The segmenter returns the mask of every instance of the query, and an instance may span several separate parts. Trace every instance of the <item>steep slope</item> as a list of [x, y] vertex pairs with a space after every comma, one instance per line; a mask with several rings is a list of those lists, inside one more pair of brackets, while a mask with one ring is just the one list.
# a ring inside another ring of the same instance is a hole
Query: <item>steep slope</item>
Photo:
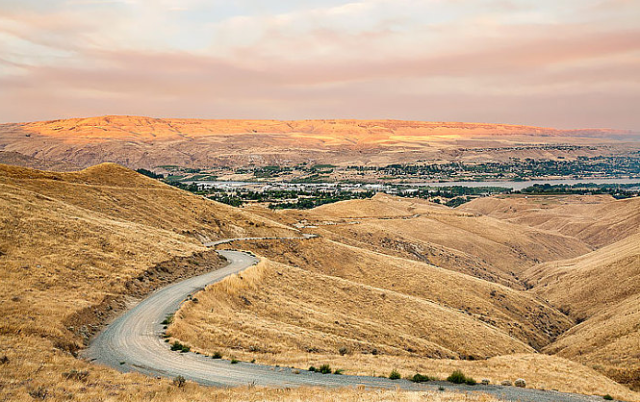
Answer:
[[563, 335], [554, 343], [548, 346], [545, 351], [558, 354], [595, 367], [618, 381], [640, 390], [640, 234], [636, 234], [581, 257], [564, 261], [543, 264], [528, 271], [526, 275], [534, 286], [532, 292], [549, 300], [582, 322]]
[[[400, 121], [392, 120], [305, 120], [301, 121], [162, 119], [133, 116], [104, 116], [98, 117], [0, 125], [0, 150], [16, 152], [41, 159], [62, 161], [85, 167], [104, 162], [114, 162], [133, 168], [151, 168], [162, 165], [176, 165], [188, 167], [268, 165], [280, 164], [289, 165], [303, 162], [345, 164], [369, 164], [382, 165], [407, 162], [476, 160], [483, 161], [506, 161], [509, 157], [572, 158], [626, 152], [629, 145], [616, 147], [608, 136], [615, 135], [626, 137], [628, 133], [609, 130], [568, 130], [499, 124]], [[563, 144], [559, 149], [547, 148], [543, 144]], [[502, 146], [511, 149], [508, 154], [502, 151]], [[513, 147], [514, 138], [519, 142], [519, 147]], [[567, 142], [575, 143], [574, 147], [566, 147]]]

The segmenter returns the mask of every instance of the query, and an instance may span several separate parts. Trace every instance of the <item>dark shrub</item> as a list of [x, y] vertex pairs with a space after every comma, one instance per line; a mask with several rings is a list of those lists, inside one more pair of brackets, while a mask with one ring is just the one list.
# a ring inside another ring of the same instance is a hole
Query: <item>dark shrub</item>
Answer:
[[213, 360], [214, 359], [221, 359], [222, 357], [222, 356], [220, 352], [216, 352], [211, 356]]
[[343, 373], [343, 369], [335, 369], [334, 372], [335, 375], [342, 375]]
[[614, 399], [611, 395], [607, 394], [603, 396], [603, 399], [606, 400], [614, 400]]
[[323, 374], [329, 374], [332, 372], [331, 368], [329, 364], [324, 364], [320, 366], [320, 367], [317, 371]]
[[447, 381], [456, 384], [462, 384], [466, 382], [466, 378], [462, 371], [458, 370], [455, 370], [447, 379]]
[[465, 377], [465, 383], [472, 386], [477, 384], [476, 380], [470, 377]]
[[417, 373], [412, 377], [409, 380], [415, 383], [421, 383], [430, 381], [434, 380], [434, 378]]
[[397, 370], [393, 369], [389, 376], [389, 379], [394, 380], [402, 379], [400, 374]]
[[317, 371], [315, 367], [314, 366], [310, 366], [308, 370], [308, 371], [312, 372], [316, 372]]

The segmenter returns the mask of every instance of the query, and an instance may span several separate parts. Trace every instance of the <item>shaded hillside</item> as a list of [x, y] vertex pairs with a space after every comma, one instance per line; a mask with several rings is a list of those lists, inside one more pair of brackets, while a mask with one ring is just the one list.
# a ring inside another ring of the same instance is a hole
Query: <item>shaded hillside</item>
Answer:
[[79, 166], [69, 163], [53, 160], [44, 160], [24, 155], [17, 152], [10, 152], [0, 151], [0, 164], [4, 164], [30, 168], [35, 169], [51, 171], [58, 171], [60, 172], [81, 170]]
[[[466, 319], [472, 318], [501, 330], [494, 337], [482, 335], [483, 345], [489, 350], [481, 352], [480, 345], [468, 349], [462, 348], [454, 349], [455, 355], [462, 358], [468, 355], [480, 358], [515, 352], [511, 349], [496, 346], [494, 341], [505, 335], [537, 348], [541, 348], [572, 325], [564, 315], [523, 293], [462, 274], [415, 261], [391, 256], [323, 239], [318, 239], [307, 242], [280, 242], [266, 245], [261, 242], [243, 242], [242, 246], [271, 259], [305, 271], [342, 279], [358, 286], [363, 285], [377, 289], [382, 293], [389, 292], [405, 297], [409, 300], [433, 303], [459, 314]], [[408, 316], [413, 320], [422, 319], [426, 322], [432, 321], [429, 311], [416, 308], [399, 315]], [[451, 350], [449, 345], [464, 343], [462, 339], [468, 332], [464, 331], [438, 339], [448, 339], [443, 346]], [[385, 321], [388, 315], [374, 315], [375, 320]], [[349, 303], [347, 298], [340, 301], [334, 299], [332, 303]], [[422, 351], [421, 354], [432, 357], [436, 356]], [[323, 286], [326, 291], [334, 293], [329, 287]], [[452, 356], [450, 351], [444, 356]], [[325, 318], [331, 320], [330, 315]]]

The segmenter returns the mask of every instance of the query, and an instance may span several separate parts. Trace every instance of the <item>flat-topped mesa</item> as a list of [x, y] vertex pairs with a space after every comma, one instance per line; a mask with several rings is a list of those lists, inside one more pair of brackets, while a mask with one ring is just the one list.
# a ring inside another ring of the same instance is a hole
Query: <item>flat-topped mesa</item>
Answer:
[[285, 134], [296, 135], [305, 134], [301, 139], [305, 137], [326, 136], [335, 140], [344, 137], [354, 138], [362, 142], [385, 140], [389, 141], [400, 140], [404, 137], [471, 137], [516, 136], [593, 137], [622, 136], [632, 134], [628, 131], [604, 129], [589, 129], [567, 130], [519, 125], [453, 122], [434, 122], [387, 120], [360, 120], [344, 119], [279, 121], [281, 120], [244, 120], [222, 119], [211, 120], [197, 119], [155, 118], [139, 116], [100, 116], [102, 117], [78, 118], [26, 123], [13, 126], [34, 134], [71, 140], [84, 138], [96, 140], [123, 139], [145, 141], [158, 141], [233, 134]]

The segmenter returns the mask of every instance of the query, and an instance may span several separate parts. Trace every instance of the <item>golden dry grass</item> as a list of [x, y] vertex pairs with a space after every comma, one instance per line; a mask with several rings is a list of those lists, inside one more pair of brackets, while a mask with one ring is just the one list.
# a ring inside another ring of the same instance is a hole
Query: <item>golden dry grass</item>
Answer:
[[461, 211], [477, 213], [540, 229], [556, 232], [579, 239], [594, 247], [601, 247], [623, 239], [640, 231], [640, 198], [633, 198], [622, 200], [616, 200], [612, 197], [607, 195], [585, 195], [533, 196], [512, 195], [504, 196], [480, 198], [460, 207]]
[[616, 200], [609, 196], [508, 196], [480, 199], [460, 208], [465, 211], [483, 213], [509, 221], [557, 232], [576, 237], [601, 248], [578, 257], [561, 261], [549, 262], [532, 267], [524, 273], [523, 277], [533, 288], [531, 292], [546, 299], [579, 321], [584, 321], [564, 334], [554, 343], [545, 348], [546, 352], [560, 355], [588, 365], [635, 389], [640, 391], [640, 266], [640, 198]]
[[[535, 347], [541, 347], [549, 343], [554, 337], [570, 327], [573, 323], [562, 314], [527, 294], [501, 285], [495, 284], [466, 275], [408, 259], [387, 255], [321, 238], [305, 242], [283, 241], [270, 244], [259, 242], [242, 242], [238, 246], [252, 250], [275, 261], [302, 269], [302, 274], [311, 273], [324, 277], [344, 279], [350, 285], [371, 287], [377, 289], [382, 293], [386, 291], [403, 296], [413, 301], [431, 303], [496, 329], [501, 333]], [[414, 310], [405, 311], [399, 310], [398, 314], [428, 319], [429, 315], [416, 306]], [[490, 353], [483, 353], [475, 357], [484, 357], [511, 352], [509, 348], [499, 348]], [[335, 304], [350, 304], [349, 298], [336, 300]], [[484, 343], [491, 344], [494, 339], [489, 337]], [[464, 350], [458, 350], [459, 355], [465, 355]], [[453, 342], [465, 335], [459, 334]], [[475, 355], [470, 349], [466, 354]], [[307, 280], [301, 275], [300, 281]], [[281, 291], [286, 294], [288, 288]], [[275, 286], [281, 282], [274, 281]]]
[[[186, 302], [170, 330], [172, 335], [204, 351], [222, 350], [227, 356], [302, 367], [325, 362], [347, 369], [347, 373], [385, 374], [395, 367], [407, 375], [417, 371], [443, 377], [456, 367], [479, 378], [503, 379], [521, 375], [536, 387], [612, 395], [631, 401], [640, 398], [586, 367], [555, 357], [533, 355], [529, 343], [542, 347], [572, 323], [564, 316], [529, 294], [454, 271], [489, 257], [488, 266], [498, 265], [499, 258], [484, 254], [461, 237], [470, 236], [489, 248], [507, 241], [510, 248], [523, 247], [525, 258], [504, 254], [513, 261], [528, 261], [540, 249], [551, 257], [566, 245], [569, 253], [578, 253], [582, 242], [546, 230], [522, 229], [526, 236], [520, 238], [515, 225], [423, 204], [412, 204], [398, 199], [377, 197], [372, 203], [388, 202], [387, 209], [359, 204], [352, 210], [371, 208], [395, 216], [375, 216], [358, 226], [329, 226], [316, 229], [328, 238], [308, 241], [246, 242], [239, 244], [269, 258], [259, 266], [208, 288], [197, 305]], [[43, 388], [52, 400], [178, 400], [309, 400], [409, 400], [491, 401], [489, 397], [386, 391], [328, 390], [208, 389], [189, 384], [181, 391], [168, 382], [134, 374], [125, 375], [75, 359], [71, 354], [84, 340], [76, 328], [69, 328], [69, 322], [99, 325], [108, 315], [107, 310], [122, 305], [103, 301], [123, 300], [124, 295], [138, 296], [169, 279], [197, 272], [203, 260], [214, 267], [219, 261], [202, 255], [200, 240], [239, 236], [280, 236], [295, 233], [286, 226], [300, 218], [293, 214], [257, 214], [224, 206], [163, 185], [115, 165], [104, 165], [73, 173], [51, 173], [0, 165], [0, 340], [0, 354], [9, 360], [0, 366], [0, 400], [32, 400], [30, 393]], [[427, 243], [468, 255], [445, 270], [410, 258], [407, 251], [385, 247], [375, 250], [383, 237]], [[350, 206], [343, 204], [310, 212], [306, 219], [343, 219]], [[74, 369], [90, 371], [87, 382], [65, 379], [62, 373]], [[575, 329], [592, 325], [585, 339], [593, 338], [602, 324], [595, 317]], [[425, 357], [486, 357], [518, 353], [479, 361], [431, 359]], [[632, 352], [635, 338], [631, 336], [610, 347]], [[619, 315], [635, 313], [632, 298], [629, 305], [619, 304]], [[153, 268], [169, 262], [165, 279], [159, 278]], [[405, 213], [422, 214], [410, 227], [402, 217]], [[606, 359], [598, 353], [598, 343], [590, 352], [598, 362]], [[351, 353], [342, 357], [337, 351], [346, 346]], [[449, 238], [439, 237], [442, 230], [451, 231]], [[628, 321], [615, 327], [630, 329]], [[606, 362], [614, 368], [625, 362]], [[541, 244], [538, 249], [531, 245], [534, 239]], [[571, 379], [562, 386], [562, 377]]]
[[[380, 290], [367, 287], [359, 287], [339, 279], [306, 272], [269, 261], [263, 261], [260, 265], [209, 287], [198, 295], [199, 303], [184, 303], [169, 331], [172, 336], [190, 344], [194, 349], [206, 354], [221, 352], [224, 357], [267, 364], [304, 368], [325, 364], [344, 369], [346, 374], [386, 376], [395, 368], [405, 376], [420, 373], [444, 378], [457, 368], [478, 379], [488, 378], [495, 382], [525, 378], [530, 387], [591, 394], [610, 394], [625, 400], [640, 400], [640, 396], [589, 368], [559, 357], [534, 354], [517, 354], [476, 361], [425, 358], [422, 354], [440, 350], [445, 357], [449, 351], [440, 345], [446, 345], [455, 350], [457, 346], [468, 352], [487, 353], [485, 348], [500, 346], [505, 340], [485, 328], [480, 328], [464, 316], [449, 315], [441, 309], [432, 312], [430, 304], [412, 303], [394, 292], [388, 292], [385, 300], [380, 300]], [[345, 346], [349, 351], [342, 357], [338, 351]], [[374, 348], [379, 352], [375, 356], [371, 352]], [[411, 347], [415, 352], [406, 352]]]
[[322, 206], [310, 211], [297, 211], [269, 212], [253, 207], [252, 212], [293, 223], [302, 222], [319, 227], [312, 232], [361, 248], [413, 259], [471, 275], [482, 279], [507, 285], [516, 288], [523, 286], [517, 278], [523, 270], [540, 262], [575, 257], [591, 251], [582, 241], [554, 232], [525, 227], [474, 213], [463, 212], [418, 199], [405, 199], [378, 193], [372, 200], [355, 200]]
[[637, 234], [588, 254], [574, 259], [553, 263], [542, 264], [528, 271], [532, 283], [535, 283], [534, 292], [566, 310], [572, 315], [584, 322], [564, 334], [554, 343], [548, 346], [546, 350], [590, 365], [618, 380], [640, 390], [640, 234]]
[[[188, 381], [183, 389], [172, 385], [171, 379], [155, 379], [137, 373], [121, 374], [113, 370], [78, 360], [53, 347], [48, 340], [36, 337], [20, 337], [0, 335], [0, 355], [9, 357], [8, 363], [0, 365], [0, 400], [15, 402], [30, 402], [37, 399], [35, 395], [46, 395], [46, 400], [61, 401], [96, 402], [124, 401], [195, 402], [226, 401], [230, 402], [267, 401], [280, 402], [317, 401], [336, 402], [345, 400], [368, 402], [404, 401], [409, 402], [427, 400], [437, 402], [493, 402], [498, 400], [490, 396], [479, 393], [468, 394], [447, 392], [409, 392], [393, 390], [362, 390], [350, 388], [338, 389], [310, 388], [306, 387], [298, 388], [277, 389], [247, 386], [229, 389], [202, 387]], [[79, 380], [65, 377], [64, 373], [68, 373], [73, 370], [88, 372], [86, 380]]]

